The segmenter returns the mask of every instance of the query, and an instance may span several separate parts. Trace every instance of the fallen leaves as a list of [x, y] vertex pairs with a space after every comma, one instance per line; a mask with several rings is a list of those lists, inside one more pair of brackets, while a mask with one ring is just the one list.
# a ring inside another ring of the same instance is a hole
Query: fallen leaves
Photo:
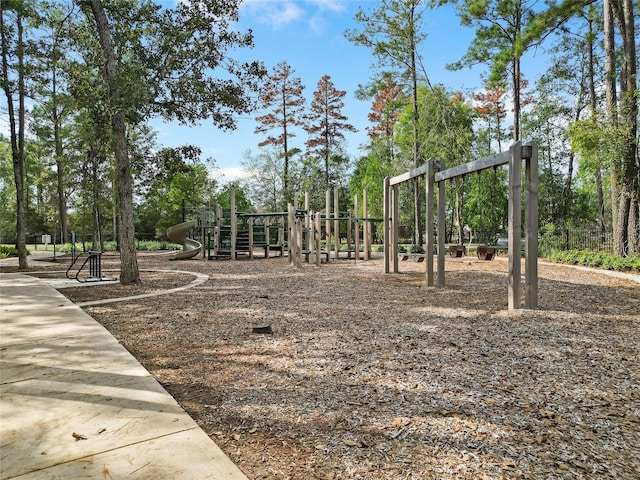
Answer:
[[[607, 478], [636, 479], [640, 471], [640, 422], [640, 375], [637, 369], [640, 285], [561, 267], [540, 266], [540, 310], [506, 311], [506, 264], [447, 261], [447, 288], [424, 290], [424, 271], [412, 261], [403, 275], [383, 275], [380, 262], [332, 263], [320, 267], [290, 268], [285, 260], [222, 262], [188, 261], [180, 268], [199, 270], [212, 276], [205, 285], [178, 294], [88, 310], [128, 347], [251, 478], [364, 480], [393, 479]], [[256, 324], [272, 324], [275, 334], [263, 336], [250, 334]], [[75, 295], [90, 295], [90, 289], [76, 289]]]

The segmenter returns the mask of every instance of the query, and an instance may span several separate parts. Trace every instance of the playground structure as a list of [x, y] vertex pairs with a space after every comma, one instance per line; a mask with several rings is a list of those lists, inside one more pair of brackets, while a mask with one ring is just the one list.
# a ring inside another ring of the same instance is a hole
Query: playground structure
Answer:
[[202, 248], [202, 244], [196, 240], [187, 237], [187, 233], [196, 226], [196, 221], [186, 221], [169, 228], [166, 233], [169, 240], [174, 243], [179, 244], [183, 246], [183, 250], [176, 253], [173, 257], [173, 260], [188, 259], [198, 255]]
[[[333, 213], [331, 209], [331, 193], [328, 189], [325, 194], [325, 207], [324, 212], [310, 210], [308, 192], [304, 197], [305, 205], [303, 211], [298, 208], [297, 198], [293, 205], [288, 205], [288, 220], [289, 256], [290, 262], [297, 266], [301, 265], [303, 256], [308, 263], [314, 263], [319, 266], [323, 259], [328, 262], [332, 257], [335, 261], [340, 258], [340, 253], [346, 253], [346, 258], [351, 259], [352, 254], [355, 263], [359, 258], [362, 244], [363, 260], [368, 261], [371, 257], [371, 223], [380, 219], [368, 218], [367, 203], [367, 193], [363, 190], [362, 205], [362, 217], [359, 217], [360, 207], [358, 195], [354, 195], [354, 209], [340, 212], [338, 190], [334, 189], [333, 196]], [[340, 223], [345, 221], [346, 227], [346, 250], [341, 248]], [[325, 250], [322, 249], [322, 237], [325, 237]]]
[[[419, 177], [425, 177], [426, 189], [426, 282], [428, 286], [434, 286], [434, 269], [433, 254], [435, 245], [434, 226], [434, 196], [436, 183], [438, 192], [437, 223], [437, 287], [445, 287], [445, 181], [475, 172], [508, 164], [509, 177], [508, 222], [508, 310], [521, 308], [521, 265], [520, 261], [522, 220], [522, 162], [525, 161], [525, 223], [524, 227], [525, 243], [524, 247], [525, 259], [525, 308], [536, 308], [538, 301], [538, 271], [537, 267], [538, 247], [538, 157], [537, 146], [534, 142], [523, 143], [519, 141], [511, 146], [509, 150], [492, 156], [447, 169], [443, 159], [430, 159], [422, 166], [393, 178], [386, 177], [384, 181], [384, 265], [385, 273], [398, 273], [398, 241], [399, 185]], [[496, 251], [495, 247], [488, 248], [482, 253], [486, 257], [491, 250], [491, 259]], [[456, 254], [451, 256], [461, 256], [461, 251], [456, 246]]]
[[[305, 192], [303, 209], [299, 208], [299, 194], [292, 203], [285, 212], [238, 212], [235, 203], [235, 194], [232, 189], [230, 209], [224, 210], [221, 206], [211, 207], [183, 207], [183, 218], [190, 216], [196, 220], [186, 221], [172, 228], [186, 236], [188, 230], [196, 230], [201, 241], [191, 240], [204, 248], [197, 247], [179, 253], [180, 258], [191, 258], [201, 252], [203, 258], [237, 260], [241, 255], [253, 259], [258, 251], [264, 250], [265, 259], [273, 251], [280, 256], [287, 254], [290, 262], [300, 266], [303, 260], [320, 265], [322, 261], [338, 260], [344, 252], [350, 260], [352, 253], [355, 261], [359, 259], [357, 252], [363, 251], [363, 259], [368, 260], [371, 255], [371, 222], [383, 220], [367, 218], [367, 194], [363, 192], [361, 208], [358, 195], [354, 195], [354, 210], [339, 211], [338, 190], [334, 188], [332, 212], [331, 191], [326, 191], [326, 205], [323, 211], [310, 211], [309, 195]], [[346, 238], [346, 249], [342, 248], [341, 238]], [[180, 238], [176, 243], [184, 243], [190, 240]], [[358, 215], [362, 207], [362, 217]]]

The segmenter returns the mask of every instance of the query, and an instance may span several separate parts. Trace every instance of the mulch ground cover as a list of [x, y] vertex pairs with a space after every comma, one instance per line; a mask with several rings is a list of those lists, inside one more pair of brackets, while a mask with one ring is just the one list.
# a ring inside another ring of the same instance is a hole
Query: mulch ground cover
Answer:
[[[206, 284], [166, 295], [84, 308], [101, 323], [146, 367], [250, 479], [490, 479], [640, 478], [640, 283], [566, 266], [539, 264], [539, 309], [507, 311], [507, 263], [502, 259], [484, 263], [472, 258], [447, 259], [446, 288], [425, 287], [423, 263], [401, 262], [401, 275], [384, 275], [381, 259], [359, 263], [343, 260], [316, 267], [306, 264], [296, 269], [284, 258], [232, 261], [187, 260], [173, 263], [163, 256], [139, 256], [143, 285], [132, 287], [114, 285], [61, 289], [74, 303], [144, 293], [188, 284], [194, 277], [190, 274], [148, 271], [161, 268], [209, 274]], [[105, 256], [103, 269], [119, 269], [118, 257]], [[254, 327], [270, 325], [272, 334], [253, 334]], [[60, 270], [65, 261], [45, 269]]]

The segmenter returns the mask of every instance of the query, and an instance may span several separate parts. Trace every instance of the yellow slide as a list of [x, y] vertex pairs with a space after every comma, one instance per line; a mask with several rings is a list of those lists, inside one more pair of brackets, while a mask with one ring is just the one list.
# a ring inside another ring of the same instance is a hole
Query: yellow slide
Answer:
[[174, 260], [189, 259], [199, 254], [202, 248], [202, 244], [194, 239], [187, 238], [188, 231], [196, 227], [197, 223], [195, 220], [181, 223], [168, 228], [166, 233], [170, 242], [183, 245], [183, 250], [176, 253], [173, 258]]

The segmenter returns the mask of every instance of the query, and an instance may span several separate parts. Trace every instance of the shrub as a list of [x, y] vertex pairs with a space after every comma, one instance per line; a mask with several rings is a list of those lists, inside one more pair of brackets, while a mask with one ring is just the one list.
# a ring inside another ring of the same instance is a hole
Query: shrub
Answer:
[[610, 270], [640, 272], [640, 255], [638, 254], [626, 257], [602, 252], [595, 252], [584, 250], [570, 250], [566, 251], [553, 251], [546, 257], [554, 262], [586, 266]]
[[0, 259], [2, 259], [10, 257], [17, 257], [18, 255], [18, 251], [15, 247], [11, 246], [0, 245]]
[[424, 248], [421, 245], [413, 244], [410, 249], [410, 253], [419, 254], [424, 254], [425, 252]]
[[[64, 243], [66, 244], [57, 245], [56, 247], [57, 251], [64, 253], [68, 253], [72, 251], [72, 244], [70, 243]], [[80, 243], [76, 243], [75, 247], [76, 251], [82, 251], [82, 244]]]

